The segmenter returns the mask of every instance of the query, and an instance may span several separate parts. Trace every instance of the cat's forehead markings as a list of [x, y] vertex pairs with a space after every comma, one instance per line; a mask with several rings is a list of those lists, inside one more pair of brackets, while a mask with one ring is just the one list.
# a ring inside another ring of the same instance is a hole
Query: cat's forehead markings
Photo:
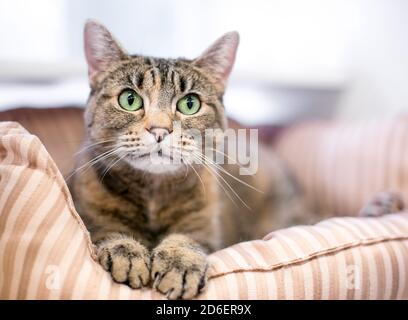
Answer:
[[152, 63], [152, 68], [154, 72], [154, 79], [156, 82], [160, 82], [160, 89], [164, 90], [163, 89], [167, 86], [174, 90], [184, 93], [187, 89], [191, 88], [192, 85], [188, 79], [187, 72], [187, 67], [179, 64], [177, 60], [171, 60], [157, 58], [148, 60]]
[[177, 95], [185, 94], [192, 91], [212, 93], [204, 75], [196, 68], [190, 64], [190, 61], [181, 59], [166, 59], [136, 56], [130, 60], [116, 66], [116, 70], [112, 70], [110, 74], [101, 86], [108, 91], [112, 88], [119, 86], [134, 88], [149, 96], [158, 94], [166, 100]]
[[141, 89], [143, 88], [144, 78], [145, 78], [144, 73], [140, 72], [136, 72], [133, 78], [132, 79], [133, 84], [139, 89]]

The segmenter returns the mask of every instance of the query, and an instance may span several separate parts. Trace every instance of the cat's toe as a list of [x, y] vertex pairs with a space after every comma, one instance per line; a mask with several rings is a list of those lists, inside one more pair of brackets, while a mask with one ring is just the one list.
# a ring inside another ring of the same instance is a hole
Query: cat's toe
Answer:
[[398, 212], [404, 209], [404, 203], [400, 195], [395, 193], [389, 192], [382, 192], [377, 194], [360, 210], [359, 215], [365, 217], [373, 217], [380, 216], [392, 213]]
[[168, 255], [162, 252], [153, 255], [152, 269], [151, 274], [153, 281], [153, 288], [167, 296], [168, 299], [190, 299], [196, 296], [204, 287], [206, 282], [207, 264], [206, 259], [204, 255], [193, 252], [183, 256], [181, 255]]
[[135, 240], [128, 238], [124, 238], [122, 239], [109, 239], [102, 242], [98, 247], [98, 259], [104, 269], [110, 272], [112, 277], [116, 282], [123, 283], [128, 283], [133, 288], [140, 288], [147, 285], [150, 279], [150, 256], [148, 250]]
[[150, 280], [150, 261], [146, 261], [145, 259], [137, 258], [133, 258], [131, 261], [131, 266], [129, 272], [128, 278], [129, 284], [132, 288], [140, 288], [143, 286], [147, 286]]
[[182, 299], [191, 299], [205, 287], [207, 279], [206, 274], [199, 271], [194, 270], [190, 270], [185, 273], [184, 277], [185, 281], [184, 290], [182, 295]]

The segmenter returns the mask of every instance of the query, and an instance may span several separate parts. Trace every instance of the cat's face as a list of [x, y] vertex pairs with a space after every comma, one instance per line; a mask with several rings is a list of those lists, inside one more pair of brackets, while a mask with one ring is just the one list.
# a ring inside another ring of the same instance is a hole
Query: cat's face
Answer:
[[162, 59], [139, 56], [132, 56], [125, 53], [105, 28], [94, 22], [88, 22], [85, 28], [85, 49], [89, 70], [89, 77], [92, 90], [85, 115], [89, 144], [95, 144], [91, 150], [113, 165], [115, 161], [125, 161], [135, 168], [154, 173], [174, 172], [182, 169], [186, 164], [198, 158], [203, 151], [203, 140], [198, 139], [193, 133], [204, 135], [206, 129], [225, 129], [226, 120], [222, 98], [227, 80], [233, 64], [238, 43], [238, 33], [230, 33], [221, 38], [201, 56], [195, 60], [177, 59]]

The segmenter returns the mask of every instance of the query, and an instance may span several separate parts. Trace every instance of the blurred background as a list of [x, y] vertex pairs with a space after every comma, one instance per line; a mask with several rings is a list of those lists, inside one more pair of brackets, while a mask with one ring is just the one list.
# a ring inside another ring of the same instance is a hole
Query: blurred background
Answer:
[[84, 22], [89, 18], [95, 19], [106, 25], [129, 52], [157, 56], [195, 58], [213, 41], [225, 32], [237, 29], [242, 37], [236, 63], [225, 98], [225, 103], [230, 116], [248, 125], [281, 124], [313, 117], [358, 119], [398, 114], [408, 111], [408, 0], [253, 0], [249, 1], [221, 0], [194, 1], [190, 0], [35, 0], [0, 0], [0, 111], [18, 107], [84, 106], [89, 92], [86, 67], [82, 49], [82, 33]]

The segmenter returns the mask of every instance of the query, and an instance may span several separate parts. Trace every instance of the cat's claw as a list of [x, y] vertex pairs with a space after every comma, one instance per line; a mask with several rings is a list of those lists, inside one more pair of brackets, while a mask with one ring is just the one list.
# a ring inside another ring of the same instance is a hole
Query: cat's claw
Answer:
[[148, 285], [150, 278], [150, 256], [148, 250], [142, 245], [132, 238], [120, 238], [116, 239], [108, 239], [103, 241], [98, 247], [98, 259], [104, 269], [110, 272], [113, 279], [119, 283], [127, 283], [131, 287], [136, 289]]

